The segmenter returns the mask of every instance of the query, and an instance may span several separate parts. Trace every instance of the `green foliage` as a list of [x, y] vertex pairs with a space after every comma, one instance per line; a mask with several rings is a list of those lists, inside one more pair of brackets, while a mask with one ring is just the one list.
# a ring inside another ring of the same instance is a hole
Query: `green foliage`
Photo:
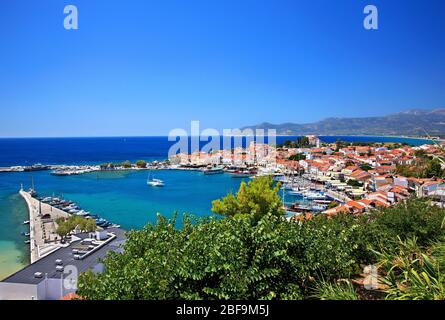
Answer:
[[136, 166], [139, 168], [146, 168], [147, 166], [147, 162], [144, 160], [139, 160], [136, 162]]
[[131, 162], [127, 160], [125, 161], [121, 164], [122, 167], [127, 168], [131, 168], [132, 166]]
[[329, 209], [335, 208], [335, 207], [339, 206], [339, 203], [337, 201], [333, 201], [329, 203], [328, 208]]
[[[101, 274], [85, 273], [80, 276], [78, 294], [87, 299], [306, 299], [315, 297], [321, 299], [354, 299], [358, 298], [351, 283], [338, 281], [360, 273], [363, 265], [382, 261], [381, 248], [389, 255], [400, 255], [400, 242], [415, 237], [419, 248], [426, 246], [434, 239], [441, 239], [444, 235], [442, 224], [445, 214], [445, 210], [431, 205], [423, 200], [411, 200], [393, 207], [358, 216], [340, 214], [330, 218], [323, 215], [317, 215], [303, 222], [288, 222], [279, 215], [269, 214], [260, 215], [254, 221], [249, 210], [237, 215], [238, 210], [251, 207], [251, 201], [262, 203], [261, 193], [276, 194], [275, 188], [270, 178], [253, 181], [244, 187], [241, 196], [230, 195], [216, 203], [228, 213], [224, 219], [211, 218], [197, 219], [185, 215], [181, 229], [176, 228], [176, 218], [168, 220], [159, 215], [157, 225], [149, 224], [142, 230], [129, 232], [122, 253], [110, 252], [104, 261], [105, 271]], [[390, 288], [397, 288], [397, 282], [411, 288], [434, 286], [433, 294], [421, 297], [441, 297], [441, 278], [435, 273], [424, 275], [426, 271], [417, 266], [404, 275], [402, 267], [413, 265], [408, 262], [395, 268], [392, 276], [390, 263], [399, 260], [388, 257], [381, 266], [388, 273]], [[433, 266], [445, 264], [444, 247], [435, 251]], [[410, 298], [421, 296], [422, 290], [413, 289]], [[388, 297], [399, 297], [399, 293], [388, 292]], [[406, 254], [415, 260], [421, 255]]]
[[347, 181], [347, 185], [355, 187], [362, 187], [363, 185], [364, 184], [354, 179], [350, 179]]
[[236, 195], [230, 194], [219, 200], [212, 201], [212, 211], [219, 214], [229, 216], [244, 216], [251, 217], [254, 221], [258, 221], [262, 217], [266, 215], [279, 216], [284, 216], [284, 211], [282, 207], [282, 200], [278, 194], [281, 184], [279, 183], [274, 186], [274, 181], [271, 176], [266, 176], [262, 177], [259, 177], [246, 183], [243, 180]]
[[315, 285], [313, 297], [320, 300], [359, 300], [357, 295], [354, 287], [351, 281], [347, 280], [343, 281], [329, 282], [322, 280]]
[[414, 153], [415, 157], [422, 158], [427, 158], [427, 155], [425, 151], [421, 149], [417, 150]]
[[444, 176], [444, 171], [441, 166], [441, 161], [440, 163], [439, 159], [433, 159], [429, 161], [428, 160], [427, 167], [426, 165], [424, 176], [428, 178], [430, 178], [435, 177], [440, 178]]
[[389, 286], [386, 292], [386, 299], [403, 300], [445, 300], [445, 270], [442, 263], [445, 258], [445, 242], [439, 242], [433, 246], [433, 254], [428, 253], [419, 246], [415, 237], [404, 241], [400, 240], [397, 250], [393, 252], [385, 250], [378, 254], [380, 259], [379, 264], [386, 274], [383, 282]]
[[61, 236], [65, 237], [79, 225], [80, 230], [88, 232], [92, 232], [96, 230], [96, 221], [93, 219], [87, 219], [83, 217], [73, 215], [66, 219], [64, 218], [58, 218], [56, 221], [57, 225], [56, 233]]
[[292, 155], [287, 159], [291, 160], [296, 161], [302, 160], [305, 160], [306, 158], [305, 154], [301, 153], [296, 153], [298, 154]]
[[361, 169], [365, 171], [368, 171], [373, 169], [373, 167], [371, 165], [367, 164], [361, 164], [360, 166], [360, 170]]
[[289, 140], [284, 141], [284, 143], [277, 146], [280, 148], [284, 147], [289, 148], [305, 148], [312, 147], [312, 146], [309, 141], [309, 138], [305, 136], [297, 138], [295, 141]]
[[353, 161], [349, 160], [348, 159], [345, 163], [345, 167], [354, 166], [355, 166], [355, 163]]
[[396, 168], [396, 172], [401, 175], [408, 177], [425, 178], [434, 178], [432, 177], [440, 178], [445, 176], [445, 172], [442, 168], [441, 161], [439, 158], [429, 159], [424, 158], [414, 165], [398, 165]]
[[[404, 202], [392, 207], [386, 208], [384, 210], [375, 212], [372, 215], [373, 221], [371, 225], [374, 229], [375, 235], [379, 234], [384, 242], [385, 237], [395, 243], [397, 243], [397, 237], [401, 237], [404, 240], [410, 238], [416, 237], [419, 244], [423, 246], [433, 240], [438, 239], [444, 234], [444, 229], [441, 228], [443, 219], [445, 218], [445, 211], [439, 207], [431, 205], [428, 200], [422, 199], [411, 199], [410, 201]], [[385, 246], [392, 245], [387, 240]]]
[[116, 166], [112, 163], [104, 163], [100, 165], [101, 170], [108, 170], [116, 168], [114, 167]]
[[354, 249], [350, 237], [351, 231], [347, 230], [333, 229], [310, 223], [306, 224], [289, 223], [278, 217], [264, 217], [255, 225], [243, 217], [220, 219], [206, 219], [193, 222], [191, 218], [186, 217], [182, 229], [175, 229], [175, 220], [169, 220], [159, 217], [157, 225], [149, 225], [142, 230], [129, 232], [124, 248], [124, 253], [111, 253], [105, 260], [106, 271], [99, 275], [86, 274], [81, 276], [79, 286], [79, 294], [88, 299], [294, 299], [301, 298], [309, 292], [312, 279], [317, 279], [320, 274], [328, 274], [330, 279], [349, 275], [354, 266], [354, 262], [350, 256]]

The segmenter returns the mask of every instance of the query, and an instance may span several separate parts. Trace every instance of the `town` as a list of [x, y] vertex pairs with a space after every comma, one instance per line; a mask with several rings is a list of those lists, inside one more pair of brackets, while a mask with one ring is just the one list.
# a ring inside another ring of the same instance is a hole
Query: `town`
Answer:
[[[432, 197], [439, 205], [445, 195], [445, 184], [442, 178], [443, 168], [439, 156], [443, 154], [441, 145], [426, 144], [414, 147], [402, 144], [362, 143], [347, 143], [340, 141], [329, 144], [322, 143], [317, 136], [307, 136], [295, 142], [289, 141], [282, 145], [273, 146], [251, 142], [247, 148], [236, 148], [232, 150], [222, 150], [209, 153], [195, 152], [191, 154], [179, 154], [170, 158], [171, 167], [195, 169], [203, 168], [205, 172], [218, 172], [218, 168], [235, 175], [233, 177], [273, 175], [283, 183], [283, 189], [288, 189], [290, 194], [303, 194], [310, 190], [323, 192], [330, 201], [313, 199], [319, 204], [326, 204], [321, 212], [330, 215], [341, 212], [362, 213], [378, 207], [388, 207], [410, 197]], [[296, 207], [296, 213], [308, 212], [310, 217], [311, 212], [310, 207]], [[316, 211], [320, 211], [320, 206], [316, 206]], [[290, 211], [295, 207], [289, 206]]]

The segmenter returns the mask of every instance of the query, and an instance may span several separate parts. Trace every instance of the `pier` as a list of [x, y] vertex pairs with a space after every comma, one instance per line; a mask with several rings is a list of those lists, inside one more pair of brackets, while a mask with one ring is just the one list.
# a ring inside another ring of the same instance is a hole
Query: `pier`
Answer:
[[63, 211], [53, 207], [51, 205], [43, 203], [32, 197], [30, 193], [21, 189], [19, 193], [27, 203], [29, 215], [30, 239], [30, 260], [32, 264], [38, 260], [63, 246], [60, 242], [59, 236], [55, 233], [57, 227], [55, 221], [58, 218], [68, 218], [69, 214]]

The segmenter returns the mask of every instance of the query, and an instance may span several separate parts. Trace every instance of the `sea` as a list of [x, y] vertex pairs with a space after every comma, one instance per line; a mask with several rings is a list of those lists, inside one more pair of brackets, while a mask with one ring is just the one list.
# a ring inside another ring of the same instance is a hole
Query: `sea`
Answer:
[[[54, 176], [47, 171], [0, 173], [0, 280], [29, 264], [29, 248], [24, 242], [26, 238], [20, 234], [28, 231], [23, 222], [28, 219], [27, 207], [17, 192], [22, 184], [26, 189], [33, 183], [38, 194], [48, 196], [57, 196], [74, 201], [85, 210], [97, 214], [101, 217], [119, 225], [126, 230], [139, 229], [148, 223], [155, 223], [159, 214], [171, 218], [176, 214], [179, 228], [182, 215], [186, 213], [200, 217], [212, 215], [211, 208], [213, 200], [220, 198], [230, 192], [236, 192], [243, 179], [236, 179], [227, 174], [205, 175], [196, 171], [168, 170], [154, 171], [154, 177], [164, 180], [166, 186], [162, 188], [147, 187], [147, 171], [108, 172], [92, 173], [75, 176]], [[121, 162], [127, 160], [134, 162], [138, 160], [157, 161], [166, 159], [170, 147], [177, 141], [169, 141], [167, 137], [109, 137], [105, 138], [0, 138], [0, 167], [37, 164], [99, 164], [107, 162]], [[319, 138], [325, 142], [334, 142], [338, 140], [364, 142], [404, 142], [414, 146], [432, 142], [428, 140], [396, 137], [351, 136], [323, 136]], [[294, 140], [299, 137], [278, 136], [275, 141], [280, 144], [286, 140]]]

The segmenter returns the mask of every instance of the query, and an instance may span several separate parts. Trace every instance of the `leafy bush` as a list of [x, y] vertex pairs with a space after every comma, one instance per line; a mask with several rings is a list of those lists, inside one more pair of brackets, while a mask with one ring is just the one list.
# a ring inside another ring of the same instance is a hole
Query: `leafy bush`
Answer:
[[281, 184], [279, 183], [275, 184], [271, 176], [263, 176], [248, 182], [247, 185], [243, 180], [236, 195], [230, 194], [221, 199], [212, 202], [212, 211], [216, 213], [228, 216], [237, 216], [244, 215], [251, 218], [256, 222], [266, 215], [283, 216], [284, 212], [281, 198], [278, 194]]
[[[90, 272], [81, 275], [78, 294], [87, 299], [302, 299], [314, 297], [314, 289], [320, 299], [353, 298], [351, 287], [338, 283], [338, 279], [349, 278], [360, 273], [363, 265], [382, 261], [381, 248], [385, 248], [385, 253], [388, 257], [400, 255], [401, 242], [414, 237], [420, 249], [430, 244], [432, 240], [441, 238], [445, 232], [442, 226], [445, 210], [431, 205], [426, 200], [410, 200], [396, 206], [361, 215], [340, 214], [331, 218], [320, 214], [309, 220], [287, 222], [282, 215], [277, 196], [278, 191], [271, 178], [263, 178], [242, 186], [236, 196], [231, 195], [213, 203], [215, 212], [226, 214], [224, 219], [208, 218], [198, 219], [185, 215], [182, 229], [175, 228], [176, 218], [168, 220], [159, 215], [157, 223], [148, 225], [142, 230], [129, 232], [123, 253], [110, 253], [104, 260], [105, 272], [97, 275]], [[415, 285], [422, 288], [428, 280], [417, 266], [407, 273], [414, 279], [404, 279], [411, 289], [416, 278], [420, 283]], [[431, 282], [438, 280], [433, 296], [425, 295], [421, 297], [441, 297], [441, 278], [429, 273]], [[390, 263], [395, 261], [388, 258], [383, 267], [387, 274], [392, 278]], [[399, 266], [392, 279], [398, 280], [405, 270]], [[434, 252], [442, 258], [434, 258], [444, 264], [445, 259], [439, 249]], [[412, 292], [411, 299], [420, 294], [421, 290]]]
[[404, 241], [400, 240], [400, 244], [397, 252], [390, 252], [384, 249], [379, 255], [380, 260], [378, 264], [382, 267], [386, 274], [384, 281], [389, 287], [386, 291], [387, 294], [386, 299], [404, 300], [445, 300], [445, 275], [442, 263], [445, 256], [445, 242], [439, 242], [433, 246], [433, 256], [420, 248], [415, 237]]
[[352, 283], [348, 280], [345, 281], [329, 282], [323, 280], [316, 284], [314, 291], [313, 297], [320, 300], [358, 300], [358, 296]]

